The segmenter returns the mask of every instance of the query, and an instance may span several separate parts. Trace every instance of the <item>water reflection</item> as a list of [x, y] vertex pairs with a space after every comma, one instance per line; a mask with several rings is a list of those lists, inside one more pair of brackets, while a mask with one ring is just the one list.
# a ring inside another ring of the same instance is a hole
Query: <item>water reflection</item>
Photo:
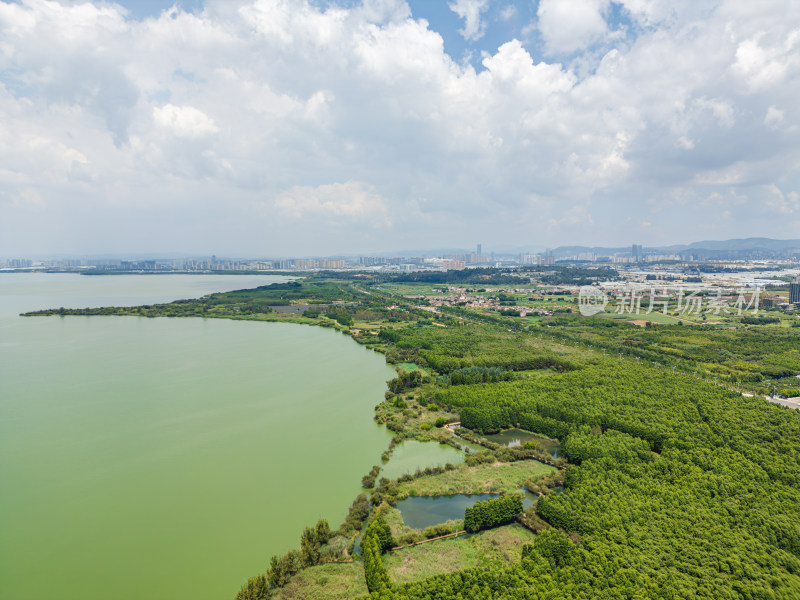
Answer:
[[[463, 519], [465, 510], [476, 502], [498, 497], [501, 495], [485, 493], [483, 494], [463, 494], [436, 496], [413, 496], [399, 502], [396, 506], [401, 513], [404, 523], [412, 529], [422, 529], [452, 520]], [[536, 496], [524, 489], [523, 509], [532, 505]]]
[[518, 447], [530, 441], [535, 442], [539, 448], [543, 449], [550, 453], [554, 458], [558, 458], [560, 447], [560, 443], [556, 440], [548, 438], [520, 429], [510, 429], [494, 434], [488, 434], [483, 436], [486, 440], [509, 447]]
[[389, 462], [382, 467], [379, 477], [385, 477], [389, 479], [394, 479], [404, 474], [413, 474], [418, 470], [430, 467], [443, 466], [448, 463], [456, 465], [464, 462], [464, 453], [448, 445], [440, 444], [436, 442], [421, 442], [413, 440], [406, 440], [400, 444], [393, 450]]

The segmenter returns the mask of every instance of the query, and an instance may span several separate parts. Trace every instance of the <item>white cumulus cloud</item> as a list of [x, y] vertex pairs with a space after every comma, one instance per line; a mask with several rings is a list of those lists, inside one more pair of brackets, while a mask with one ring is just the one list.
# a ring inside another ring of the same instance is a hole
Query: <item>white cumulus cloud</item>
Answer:
[[275, 201], [275, 207], [295, 219], [312, 218], [336, 218], [369, 223], [374, 226], [387, 226], [391, 224], [387, 218], [388, 206], [387, 200], [374, 191], [371, 186], [362, 182], [349, 181], [344, 183], [335, 183], [313, 187], [307, 186], [295, 186], [279, 194]]
[[482, 19], [482, 15], [488, 8], [489, 0], [455, 0], [448, 4], [449, 8], [464, 20], [464, 28], [458, 31], [467, 40], [477, 40], [484, 36], [486, 28], [486, 24]]
[[169, 104], [154, 108], [153, 115], [156, 124], [170, 131], [179, 137], [191, 140], [200, 139], [217, 133], [219, 129], [208, 115], [198, 109], [191, 106], [177, 106]]
[[[716, 195], [752, 198], [750, 202], [729, 204], [730, 228], [720, 235], [739, 238], [753, 233], [792, 237], [794, 223], [775, 214], [797, 215], [796, 193], [800, 192], [800, 103], [800, 4], [778, 0], [699, 2], [692, 0], [541, 0], [537, 20], [544, 47], [511, 38], [499, 41], [476, 67], [447, 55], [445, 36], [414, 15], [404, 0], [374, 0], [328, 3], [293, 0], [208, 0], [193, 13], [178, 8], [138, 21], [114, 3], [44, 0], [0, 1], [0, 252], [114, 252], [140, 243], [130, 231], [147, 230], [155, 251], [205, 251], [212, 236], [217, 250], [245, 254], [368, 251], [499, 243], [615, 243], [630, 236], [631, 223], [652, 222], [647, 238], [667, 242], [710, 234], [701, 224], [716, 223], [716, 208], [703, 201]], [[490, 2], [451, 0], [451, 7], [463, 20], [462, 35], [474, 41], [484, 32]], [[609, 21], [619, 10], [631, 28], [623, 38]], [[696, 218], [688, 223], [685, 211], [691, 205]]]
[[604, 38], [610, 32], [604, 16], [609, 4], [609, 0], [571, 0], [567, 2], [560, 0], [541, 0], [537, 9], [538, 27], [549, 51], [554, 54], [569, 54], [583, 49]]

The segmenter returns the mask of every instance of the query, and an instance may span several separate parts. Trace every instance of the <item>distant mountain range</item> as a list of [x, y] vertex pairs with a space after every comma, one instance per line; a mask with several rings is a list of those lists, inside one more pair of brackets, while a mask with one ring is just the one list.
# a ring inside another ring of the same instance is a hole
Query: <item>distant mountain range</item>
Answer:
[[[699, 241], [688, 244], [652, 247], [643, 244], [643, 253], [672, 254], [677, 254], [682, 257], [693, 256], [697, 258], [728, 258], [751, 257], [758, 255], [771, 256], [789, 254], [793, 251], [800, 252], [800, 239], [784, 240], [779, 240], [757, 237], [759, 238], [734, 239], [718, 241], [714, 240]], [[600, 256], [627, 253], [631, 253], [631, 246], [617, 247], [562, 246], [551, 250], [555, 258], [574, 256], [584, 253], [593, 253]]]
[[[792, 254], [792, 251], [800, 251], [800, 239], [781, 240], [759, 237], [742, 239], [697, 241], [689, 244], [678, 244], [666, 246], [652, 246], [642, 243], [644, 254], [675, 254], [685, 257], [691, 256], [698, 259], [715, 258], [745, 258], [761, 255], [768, 257]], [[484, 248], [484, 255], [502, 256], [551, 252], [557, 258], [571, 257], [586, 253], [590, 253], [602, 256], [630, 253], [632, 249], [631, 245], [620, 247], [588, 246], [575, 245], [552, 248], [537, 245], [513, 246], [494, 246], [488, 243]], [[448, 256], [475, 253], [476, 247], [468, 249], [460, 248], [434, 248], [373, 253], [372, 256], [388, 257], [435, 256]]]
[[[759, 237], [742, 239], [709, 240], [665, 246], [649, 246], [643, 242], [643, 254], [676, 254], [684, 258], [692, 257], [697, 260], [718, 259], [791, 257], [800, 254], [800, 239], [781, 240]], [[587, 253], [603, 256], [612, 256], [616, 254], [630, 254], [633, 246], [612, 247], [571, 245], [548, 249], [539, 245], [511, 246], [494, 246], [486, 244], [482, 253], [487, 257], [493, 255], [497, 257], [550, 252], [558, 259], [572, 257]], [[443, 248], [434, 248], [399, 251], [330, 255], [334, 258], [348, 258], [360, 256], [393, 257], [417, 257], [450, 256], [476, 253], [477, 248]], [[54, 257], [59, 259], [124, 260], [164, 260], [194, 258], [204, 260], [211, 260], [211, 256], [192, 255], [187, 253], [178, 253], [144, 254], [119, 254], [97, 255], [65, 255]], [[229, 256], [218, 256], [217, 260], [250, 260], [254, 258], [236, 258]], [[45, 259], [55, 258], [41, 256], [32, 258]]]

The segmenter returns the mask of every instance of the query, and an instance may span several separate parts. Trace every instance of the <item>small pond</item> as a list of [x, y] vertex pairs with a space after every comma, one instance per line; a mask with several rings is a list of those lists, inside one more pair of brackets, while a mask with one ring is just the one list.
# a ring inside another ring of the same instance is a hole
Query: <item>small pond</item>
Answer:
[[560, 443], [556, 440], [548, 438], [520, 429], [509, 429], [496, 434], [488, 434], [483, 436], [486, 440], [511, 447], [520, 446], [529, 441], [536, 442], [538, 446], [551, 454], [554, 458], [558, 458], [560, 447]]
[[434, 442], [420, 442], [413, 440], [406, 440], [394, 448], [388, 463], [383, 464], [379, 476], [394, 479], [406, 473], [414, 474], [418, 469], [423, 469], [427, 467], [442, 466], [448, 463], [456, 465], [464, 462], [464, 452], [457, 450], [451, 446]]
[[[452, 520], [462, 519], [466, 508], [472, 506], [475, 502], [497, 497], [500, 494], [458, 494], [443, 496], [413, 496], [399, 502], [396, 507], [401, 513], [404, 523], [412, 529], [421, 529]], [[527, 508], [533, 503], [535, 495], [523, 489], [525, 494], [522, 507]]]
[[454, 436], [454, 441], [459, 444], [464, 451], [475, 452], [479, 452], [489, 450], [485, 446], [472, 442], [457, 436]]

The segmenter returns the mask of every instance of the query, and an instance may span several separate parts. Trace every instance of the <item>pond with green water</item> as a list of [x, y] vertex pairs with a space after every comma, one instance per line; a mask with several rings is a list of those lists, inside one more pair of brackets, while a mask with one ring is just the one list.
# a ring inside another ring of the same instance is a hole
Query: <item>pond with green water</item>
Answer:
[[394, 479], [404, 474], [412, 474], [427, 467], [445, 466], [448, 462], [455, 465], [464, 462], [464, 452], [457, 450], [451, 446], [434, 442], [421, 442], [413, 440], [405, 440], [394, 448], [388, 463], [382, 466], [379, 476]]
[[559, 457], [560, 443], [556, 440], [542, 436], [520, 429], [510, 429], [494, 434], [489, 434], [482, 436], [487, 440], [510, 447], [515, 447], [523, 445], [527, 442], [531, 441], [536, 443], [538, 447], [550, 453], [555, 458]]
[[[478, 501], [482, 501], [501, 496], [497, 494], [490, 494], [462, 494], [435, 496], [425, 496], [409, 497], [397, 503], [397, 508], [401, 514], [405, 525], [413, 529], [422, 529], [452, 520], [463, 519], [466, 508], [474, 505]], [[523, 495], [523, 508], [527, 508], [533, 504], [535, 496], [526, 490], [520, 490]]]

